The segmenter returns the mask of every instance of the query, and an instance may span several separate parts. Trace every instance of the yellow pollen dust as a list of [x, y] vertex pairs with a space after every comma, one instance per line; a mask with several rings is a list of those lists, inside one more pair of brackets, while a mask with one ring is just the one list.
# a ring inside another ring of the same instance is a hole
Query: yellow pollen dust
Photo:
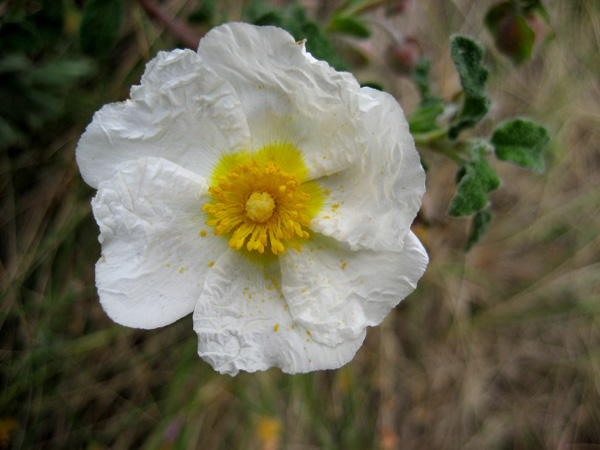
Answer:
[[232, 233], [228, 245], [238, 251], [244, 247], [250, 251], [256, 250], [262, 255], [268, 248], [275, 255], [285, 252], [286, 245], [298, 249], [298, 244], [286, 242], [293, 238], [307, 239], [309, 235], [305, 228], [310, 224], [310, 218], [306, 213], [307, 203], [312, 196], [303, 190], [296, 174], [285, 172], [274, 160], [261, 164], [255, 160], [249, 162], [236, 164], [227, 174], [216, 177], [216, 181], [209, 189], [214, 202], [205, 204], [202, 209], [212, 216], [206, 223], [215, 228], [215, 235]]

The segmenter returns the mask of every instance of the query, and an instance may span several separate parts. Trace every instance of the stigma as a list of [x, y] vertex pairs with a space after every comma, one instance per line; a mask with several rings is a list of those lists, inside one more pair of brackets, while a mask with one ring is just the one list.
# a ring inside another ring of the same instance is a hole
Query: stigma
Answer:
[[275, 203], [273, 197], [267, 192], [253, 192], [246, 202], [245, 208], [248, 218], [258, 223], [262, 223], [269, 219], [273, 214], [275, 207]]

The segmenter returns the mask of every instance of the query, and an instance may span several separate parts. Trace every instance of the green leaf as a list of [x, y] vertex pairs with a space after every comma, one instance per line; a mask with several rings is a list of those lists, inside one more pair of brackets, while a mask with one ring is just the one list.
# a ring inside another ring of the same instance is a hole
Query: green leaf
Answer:
[[422, 58], [418, 63], [413, 73], [413, 79], [420, 91], [422, 99], [430, 95], [429, 75], [431, 60], [427, 58]]
[[545, 168], [544, 155], [545, 147], [549, 140], [548, 134], [545, 128], [532, 122], [520, 119], [516, 119], [502, 124], [496, 128], [492, 136], [491, 141], [495, 149], [495, 153], [498, 158], [502, 160], [511, 162], [534, 171], [542, 172]]
[[0, 76], [2, 80], [0, 87], [0, 116], [3, 120], [0, 126], [0, 147], [11, 145], [15, 143], [23, 144], [29, 140], [29, 136], [49, 121], [56, 121], [60, 119], [67, 101], [66, 96], [68, 89], [83, 76], [89, 74], [93, 68], [92, 64], [85, 60], [51, 60], [47, 62], [33, 62], [23, 54], [10, 54], [0, 59]]
[[91, 61], [83, 60], [63, 60], [53, 61], [36, 70], [33, 75], [33, 82], [40, 85], [59, 87], [68, 87], [83, 77], [93, 73], [95, 66]]
[[423, 105], [417, 109], [409, 116], [408, 120], [410, 128], [410, 132], [414, 134], [420, 134], [429, 132], [440, 128], [436, 122], [437, 118], [444, 112], [444, 105], [440, 102]]
[[447, 135], [451, 139], [456, 139], [462, 130], [475, 126], [487, 114], [490, 101], [485, 92], [485, 85], [488, 75], [488, 69], [482, 64], [483, 54], [483, 50], [476, 42], [469, 38], [461, 36], [456, 36], [452, 38], [451, 47], [451, 55], [454, 63], [459, 74], [461, 85], [465, 94], [461, 110], [452, 123]]
[[333, 17], [328, 27], [328, 31], [335, 32], [363, 39], [371, 36], [371, 32], [367, 26], [365, 21], [349, 16], [338, 16]]
[[479, 144], [473, 151], [473, 157], [461, 168], [457, 191], [451, 203], [448, 214], [455, 217], [471, 215], [486, 207], [488, 204], [487, 194], [491, 191], [498, 188], [500, 180], [492, 168], [483, 157], [486, 150], [485, 144]]
[[282, 26], [284, 19], [283, 15], [273, 8], [274, 7], [264, 0], [252, 0], [244, 9], [244, 14], [248, 22], [257, 25], [271, 25]]
[[22, 54], [9, 54], [0, 59], [0, 75], [16, 73], [29, 71], [33, 66], [31, 62], [27, 57]]
[[455, 140], [463, 129], [471, 128], [481, 121], [482, 118], [487, 114], [490, 102], [489, 98], [486, 96], [465, 96], [462, 108], [459, 114], [453, 121], [452, 125], [448, 131], [448, 137]]
[[466, 253], [475, 245], [480, 241], [487, 230], [488, 226], [492, 219], [492, 215], [490, 211], [486, 209], [478, 211], [473, 218], [470, 229], [469, 235], [465, 249]]
[[460, 81], [464, 91], [469, 96], [480, 96], [485, 95], [484, 90], [488, 75], [488, 69], [482, 64], [483, 54], [483, 49], [472, 39], [462, 36], [454, 36], [451, 42], [451, 55], [460, 77]]
[[420, 92], [421, 96], [421, 105], [426, 105], [430, 103], [441, 103], [441, 100], [433, 96], [430, 91], [429, 73], [430, 69], [431, 60], [428, 58], [422, 58], [418, 63], [413, 72], [412, 76], [413, 80], [416, 84]]
[[101, 56], [108, 53], [116, 41], [118, 37], [124, 14], [124, 8], [122, 0], [89, 0], [85, 5], [81, 22], [79, 39], [81, 47], [84, 53], [91, 56]]
[[381, 83], [373, 81], [369, 82], [361, 83], [361, 87], [366, 87], [374, 89], [380, 91], [385, 92], [385, 88], [384, 87]]

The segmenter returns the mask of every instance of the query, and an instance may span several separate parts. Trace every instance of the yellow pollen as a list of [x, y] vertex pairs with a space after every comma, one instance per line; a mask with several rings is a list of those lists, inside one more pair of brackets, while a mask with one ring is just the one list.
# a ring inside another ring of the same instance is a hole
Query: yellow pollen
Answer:
[[[273, 153], [260, 162], [260, 157], [244, 163], [229, 164], [227, 174], [222, 172], [215, 176], [213, 184], [209, 189], [213, 201], [204, 205], [202, 209], [208, 213], [209, 219], [206, 224], [215, 228], [214, 235], [228, 235], [230, 247], [240, 251], [244, 247], [249, 251], [255, 250], [262, 255], [266, 249], [277, 255], [286, 251], [286, 245], [299, 250], [298, 241], [310, 237], [307, 231], [314, 208], [320, 203], [319, 191], [314, 189], [314, 184], [301, 184], [303, 166], [299, 168], [300, 180], [297, 173], [288, 173], [273, 159], [277, 159]], [[288, 164], [285, 169], [296, 170]], [[311, 200], [311, 194], [316, 195], [315, 199]]]
[[245, 209], [248, 217], [252, 220], [259, 223], [265, 222], [267, 220], [272, 216], [275, 208], [275, 203], [272, 196], [266, 192], [258, 193], [260, 192], [253, 192], [246, 202]]

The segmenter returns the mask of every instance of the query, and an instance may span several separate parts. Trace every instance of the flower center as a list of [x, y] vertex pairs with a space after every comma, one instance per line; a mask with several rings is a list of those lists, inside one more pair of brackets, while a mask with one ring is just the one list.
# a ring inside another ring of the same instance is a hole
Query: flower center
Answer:
[[265, 192], [260, 193], [258, 192], [253, 192], [247, 201], [245, 207], [247, 216], [252, 220], [259, 223], [265, 222], [267, 220], [272, 216], [275, 208], [275, 203], [273, 198], [269, 193]]
[[[261, 164], [255, 159], [245, 163], [238, 163], [224, 175], [216, 176], [215, 182], [209, 189], [214, 201], [204, 205], [202, 209], [212, 216], [206, 223], [210, 226], [214, 226], [216, 235], [231, 233], [228, 246], [240, 251], [244, 246], [250, 251], [256, 250], [261, 254], [268, 248], [275, 255], [285, 252], [286, 244], [300, 251], [297, 240], [309, 238], [309, 234], [304, 228], [310, 224], [310, 218], [306, 211], [312, 195], [307, 191], [314, 192], [318, 198], [318, 192], [309, 182], [305, 185], [301, 184], [296, 174], [283, 171], [272, 155], [267, 162]], [[313, 202], [315, 206], [321, 200]]]

